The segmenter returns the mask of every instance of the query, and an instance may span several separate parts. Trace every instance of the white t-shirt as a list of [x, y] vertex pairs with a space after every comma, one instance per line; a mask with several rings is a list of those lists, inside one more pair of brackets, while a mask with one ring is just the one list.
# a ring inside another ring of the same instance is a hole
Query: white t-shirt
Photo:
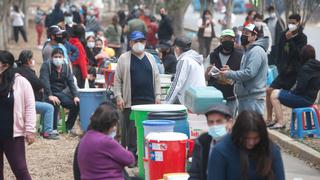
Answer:
[[23, 22], [24, 16], [25, 15], [21, 12], [18, 13], [14, 11], [13, 10], [10, 14], [11, 19], [13, 20], [12, 23], [13, 26], [24, 26], [24, 20]]
[[[207, 25], [204, 29], [203, 37], [211, 37], [212, 35], [212, 27], [210, 24], [208, 27]], [[202, 18], [198, 21], [198, 25], [199, 27], [202, 26]], [[212, 20], [213, 26], [215, 23], [213, 19], [212, 18], [211, 22]]]

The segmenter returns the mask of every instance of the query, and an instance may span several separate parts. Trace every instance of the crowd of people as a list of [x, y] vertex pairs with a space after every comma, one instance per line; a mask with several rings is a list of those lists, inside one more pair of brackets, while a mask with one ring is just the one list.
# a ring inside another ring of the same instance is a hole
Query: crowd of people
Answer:
[[[267, 9], [269, 17], [264, 20], [262, 15], [253, 10], [249, 12], [241, 31], [234, 29], [223, 29], [218, 47], [211, 49], [211, 40], [216, 37], [214, 28], [215, 24], [212, 14], [208, 9], [204, 11], [199, 22], [199, 30], [197, 35], [199, 42], [199, 53], [191, 48], [192, 41], [188, 36], [174, 35], [171, 19], [164, 8], [160, 9], [161, 19], [158, 24], [156, 19], [148, 9], [134, 9], [127, 17], [124, 11], [120, 11], [112, 17], [110, 24], [104, 28], [101, 24], [98, 11], [92, 7], [72, 5], [66, 8], [63, 0], [58, 0], [51, 12], [47, 14], [37, 7], [35, 18], [38, 48], [42, 50], [42, 63], [39, 78], [33, 69], [35, 62], [33, 52], [29, 50], [22, 50], [17, 61], [9, 51], [0, 51], [0, 113], [4, 119], [0, 123], [0, 179], [3, 179], [3, 153], [5, 154], [17, 179], [31, 179], [26, 163], [24, 142], [34, 143], [36, 135], [36, 113], [40, 114], [44, 125], [41, 134], [44, 139], [59, 140], [58, 124], [59, 108], [69, 109], [66, 127], [68, 132], [73, 134], [73, 129], [79, 113], [79, 88], [84, 88], [87, 80], [91, 88], [95, 88], [95, 78], [102, 68], [109, 68], [109, 63], [117, 63], [113, 91], [117, 102], [107, 102], [100, 105], [93, 114], [87, 131], [77, 147], [74, 165], [75, 179], [124, 179], [124, 166], [135, 167], [137, 156], [136, 127], [130, 117], [132, 105], [165, 103], [172, 104], [185, 104], [185, 94], [188, 88], [212, 86], [221, 91], [227, 105], [215, 105], [206, 112], [208, 132], [197, 138], [189, 171], [190, 179], [206, 179], [215, 180], [236, 179], [240, 177], [247, 179], [285, 179], [282, 160], [279, 148], [268, 137], [267, 127], [274, 129], [285, 128], [285, 121], [282, 112], [281, 105], [293, 108], [310, 106], [315, 102], [320, 86], [320, 63], [312, 46], [307, 44], [307, 38], [303, 31], [300, 14], [293, 14], [288, 17], [286, 30], [283, 20], [275, 14], [275, 10], [272, 6]], [[16, 42], [20, 31], [26, 42], [27, 40], [23, 22], [24, 15], [15, 5], [11, 14]], [[161, 102], [160, 74], [170, 74], [174, 76], [165, 102]], [[267, 88], [267, 74], [269, 65], [276, 65], [279, 75]], [[46, 29], [47, 39], [42, 46], [41, 36]], [[204, 64], [206, 60], [211, 64], [205, 69]], [[273, 108], [277, 119], [272, 119]], [[267, 118], [263, 118], [266, 106]], [[120, 143], [114, 138], [120, 135]]]

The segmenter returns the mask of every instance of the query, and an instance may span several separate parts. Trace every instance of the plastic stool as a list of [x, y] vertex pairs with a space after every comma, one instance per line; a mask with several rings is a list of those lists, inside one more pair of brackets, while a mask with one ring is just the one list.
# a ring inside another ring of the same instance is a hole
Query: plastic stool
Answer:
[[[312, 107], [306, 107], [302, 108], [296, 108], [292, 110], [291, 123], [290, 136], [293, 137], [297, 135], [299, 137], [297, 138], [302, 138], [307, 135], [316, 135], [319, 139], [320, 137], [320, 129], [317, 114], [316, 110]], [[304, 115], [306, 115], [306, 119], [307, 129], [304, 129], [304, 119]], [[297, 128], [295, 128], [295, 119], [297, 119]], [[312, 121], [313, 119], [314, 127], [315, 128], [312, 128]]]
[[66, 124], [65, 115], [65, 111], [63, 107], [61, 105], [60, 108], [60, 116], [61, 114], [60, 119], [61, 121], [60, 125], [58, 122], [58, 126], [57, 128], [59, 132], [63, 133], [67, 133]]

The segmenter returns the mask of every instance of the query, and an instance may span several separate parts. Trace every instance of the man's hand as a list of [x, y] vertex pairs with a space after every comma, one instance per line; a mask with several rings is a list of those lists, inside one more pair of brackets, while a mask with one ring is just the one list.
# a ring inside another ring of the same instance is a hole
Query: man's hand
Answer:
[[49, 99], [55, 106], [59, 106], [60, 104], [60, 99], [59, 101], [58, 97], [54, 96], [50, 96], [48, 97]]
[[205, 73], [205, 80], [209, 81], [208, 80], [210, 79], [211, 75], [210, 73], [209, 75], [210, 70], [212, 69], [213, 65], [209, 65]]
[[285, 35], [287, 40], [291, 39], [293, 36], [292, 32], [291, 31], [287, 31]]
[[125, 105], [124, 100], [122, 98], [118, 98], [117, 101], [117, 105], [118, 109], [122, 111], [124, 109]]
[[156, 98], [155, 103], [156, 104], [161, 104], [161, 100], [158, 98]]
[[224, 65], [221, 69], [221, 71], [223, 71], [228, 70], [229, 72], [230, 68], [228, 65]]
[[77, 105], [78, 105], [80, 101], [79, 97], [75, 97], [74, 99], [74, 103]]
[[27, 134], [26, 136], [26, 140], [28, 144], [29, 145], [33, 144], [35, 142], [36, 136], [34, 133], [30, 133], [32, 134]]

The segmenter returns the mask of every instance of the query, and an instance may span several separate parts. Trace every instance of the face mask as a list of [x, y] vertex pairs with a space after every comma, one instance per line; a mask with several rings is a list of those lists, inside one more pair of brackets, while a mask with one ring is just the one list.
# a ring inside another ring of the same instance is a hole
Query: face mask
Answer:
[[296, 30], [298, 26], [295, 24], [288, 24], [288, 27], [289, 31], [293, 32], [294, 31]]
[[271, 12], [273, 13], [270, 13], [270, 17], [272, 18], [276, 17], [276, 13], [275, 12]]
[[144, 51], [145, 47], [146, 46], [142, 43], [138, 42], [139, 43], [135, 43], [132, 48], [133, 51], [137, 53], [142, 53]]
[[257, 22], [253, 23], [259, 28], [257, 29], [261, 29], [262, 23], [263, 22]]
[[63, 37], [57, 37], [56, 35], [55, 40], [57, 43], [63, 43]]
[[88, 42], [87, 45], [88, 48], [94, 48], [95, 44], [94, 42]]
[[64, 60], [61, 58], [53, 58], [53, 64], [56, 66], [62, 66], [60, 65], [64, 64]]
[[242, 35], [241, 36], [241, 45], [244, 46], [248, 45], [250, 43], [248, 39], [249, 37], [250, 36]]
[[108, 135], [114, 139], [116, 135], [116, 131], [113, 131]]
[[65, 17], [65, 23], [69, 25], [73, 23], [73, 17], [71, 16], [67, 16], [69, 17]]
[[208, 130], [208, 134], [215, 140], [219, 140], [224, 136], [227, 134], [227, 130], [226, 129], [225, 124], [221, 125], [218, 125], [210, 126]]
[[221, 44], [222, 48], [227, 51], [230, 52], [234, 49], [234, 42], [232, 41], [223, 41]]

